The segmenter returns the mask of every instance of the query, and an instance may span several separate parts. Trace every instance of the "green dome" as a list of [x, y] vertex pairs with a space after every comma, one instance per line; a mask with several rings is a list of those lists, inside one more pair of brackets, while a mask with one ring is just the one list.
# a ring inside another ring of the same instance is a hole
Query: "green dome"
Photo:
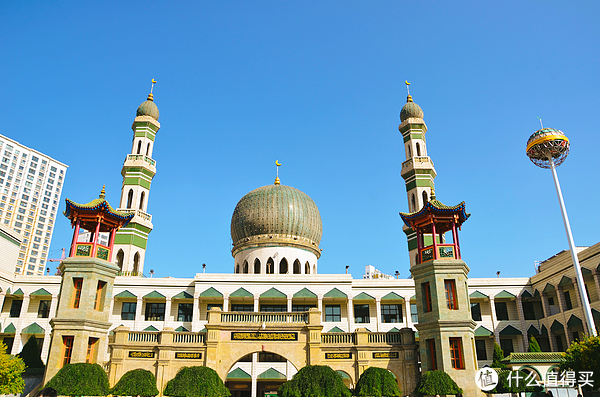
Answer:
[[423, 112], [421, 108], [418, 104], [414, 103], [410, 94], [407, 98], [407, 102], [402, 109], [400, 113], [400, 119], [402, 123], [409, 118], [418, 118], [423, 119]]
[[319, 211], [314, 201], [306, 194], [295, 188], [278, 184], [262, 186], [250, 192], [239, 201], [234, 210], [231, 222], [231, 235], [235, 251], [242, 247], [264, 245], [282, 245], [299, 246], [308, 248], [318, 253], [318, 248], [322, 235], [322, 223]]
[[141, 104], [138, 108], [136, 113], [136, 117], [139, 116], [149, 116], [158, 121], [159, 115], [159, 111], [156, 105], [153, 101], [153, 94], [149, 94], [147, 100]]

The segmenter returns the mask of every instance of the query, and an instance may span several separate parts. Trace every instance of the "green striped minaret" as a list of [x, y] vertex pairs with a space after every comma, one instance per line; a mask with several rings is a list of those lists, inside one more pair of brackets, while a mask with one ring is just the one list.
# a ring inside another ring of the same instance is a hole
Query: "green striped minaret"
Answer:
[[152, 216], [147, 212], [147, 208], [151, 183], [156, 171], [156, 162], [152, 158], [155, 136], [160, 128], [158, 108], [153, 101], [153, 94], [150, 93], [147, 100], [139, 106], [132, 128], [134, 133], [131, 154], [127, 154], [121, 173], [123, 177], [122, 190], [119, 211], [135, 211], [135, 216], [127, 226], [120, 229], [115, 236], [114, 251], [115, 262], [120, 269], [123, 275], [142, 275], [148, 236], [152, 229]]
[[[436, 174], [433, 163], [427, 154], [425, 134], [427, 130], [423, 117], [423, 111], [413, 100], [411, 95], [407, 96], [407, 102], [401, 110], [399, 130], [402, 135], [407, 159], [402, 164], [401, 175], [405, 181], [408, 201], [409, 212], [415, 212], [421, 209], [429, 199], [434, 188], [434, 181]], [[411, 268], [417, 263], [417, 247], [416, 232], [404, 225], [403, 230], [407, 236]]]

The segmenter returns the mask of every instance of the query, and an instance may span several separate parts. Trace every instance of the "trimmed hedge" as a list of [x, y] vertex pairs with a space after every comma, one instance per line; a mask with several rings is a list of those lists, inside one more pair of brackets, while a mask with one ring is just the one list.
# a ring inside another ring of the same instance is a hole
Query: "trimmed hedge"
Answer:
[[430, 371], [423, 373], [414, 393], [418, 396], [428, 395], [433, 396], [437, 394], [442, 395], [455, 395], [458, 393], [463, 393], [463, 391], [449, 375], [440, 370]]
[[278, 397], [350, 397], [351, 394], [344, 384], [341, 376], [328, 366], [310, 365], [302, 368], [299, 372], [294, 375], [292, 379], [283, 384], [278, 390]]
[[175, 377], [167, 383], [163, 394], [167, 396], [178, 397], [227, 397], [231, 395], [230, 391], [226, 387], [216, 371], [210, 368], [203, 366], [194, 366], [192, 367], [185, 367], [181, 368]]
[[383, 397], [401, 396], [401, 392], [395, 379], [391, 372], [384, 368], [372, 367], [368, 367], [361, 375], [355, 389], [355, 395], [360, 396]]
[[137, 369], [126, 372], [120, 379], [114, 387], [110, 390], [110, 394], [117, 396], [133, 396], [152, 397], [159, 394], [159, 390], [157, 389], [155, 376], [149, 371], [142, 369]]
[[63, 367], [58, 372], [44, 387], [50, 387], [55, 389], [60, 396], [106, 396], [109, 391], [109, 384], [107, 375], [103, 368], [98, 364], [80, 363], [75, 364], [68, 364]]
[[46, 368], [41, 358], [40, 351], [41, 350], [36, 338], [33, 336], [31, 336], [23, 347], [22, 351], [16, 356], [19, 357], [23, 360], [27, 368]]

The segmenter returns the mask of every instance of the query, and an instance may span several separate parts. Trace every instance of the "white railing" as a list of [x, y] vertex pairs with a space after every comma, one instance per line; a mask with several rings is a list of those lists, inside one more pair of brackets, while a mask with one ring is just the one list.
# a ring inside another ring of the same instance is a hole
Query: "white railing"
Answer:
[[368, 342], [372, 344], [401, 344], [401, 335], [399, 332], [389, 333], [385, 333], [379, 332], [381, 333], [369, 333], [368, 338]]
[[145, 332], [129, 331], [128, 338], [128, 342], [137, 342], [158, 343], [159, 341], [159, 333], [157, 332]]
[[144, 155], [138, 154], [128, 154], [126, 160], [133, 161], [137, 161], [141, 160], [146, 162], [151, 165], [154, 166], [156, 165], [156, 161]]
[[321, 342], [324, 344], [355, 344], [355, 333], [325, 333], [321, 335]]
[[303, 312], [294, 313], [296, 312], [289, 313], [285, 312], [281, 313], [267, 313], [245, 312], [227, 312], [221, 314], [221, 323], [245, 323], [260, 324], [264, 323], [268, 324], [279, 323], [277, 324], [288, 323], [308, 323], [308, 314]]
[[407, 160], [402, 163], [402, 168], [408, 167], [411, 163], [431, 163], [432, 167], [433, 166], [433, 162], [431, 160], [428, 156], [416, 156]]
[[197, 344], [204, 343], [205, 339], [205, 334], [199, 333], [179, 332], [173, 334], [173, 343], [192, 344]]

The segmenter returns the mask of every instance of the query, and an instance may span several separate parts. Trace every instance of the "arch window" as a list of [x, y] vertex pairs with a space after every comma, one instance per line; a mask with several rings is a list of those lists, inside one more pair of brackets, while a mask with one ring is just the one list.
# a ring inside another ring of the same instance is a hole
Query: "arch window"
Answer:
[[416, 149], [417, 155], [419, 157], [421, 156], [421, 152], [420, 145], [417, 141], [416, 145]]
[[280, 261], [279, 268], [279, 274], [287, 274], [288, 272], [288, 263], [285, 257]]
[[142, 144], [141, 139], [138, 143], [137, 152], [137, 154], [140, 154], [141, 152], [141, 142]]
[[416, 208], [416, 202], [415, 195], [413, 194], [411, 194], [411, 200], [412, 210], [414, 213], [417, 209]]
[[140, 200], [139, 209], [141, 210], [145, 209], [144, 208], [145, 192], [142, 191], [141, 193]]
[[116, 263], [119, 268], [120, 271], [124, 270], [123, 269], [124, 253], [122, 249], [120, 249], [117, 254], [116, 259]]
[[136, 252], [135, 256], [134, 254], [133, 274], [133, 275], [137, 275], [139, 271], [139, 267], [140, 257], [139, 252]]
[[310, 274], [310, 265], [308, 261], [305, 264], [305, 274]]
[[261, 264], [259, 259], [257, 257], [254, 262], [254, 274], [260, 274], [261, 272]]
[[237, 264], [235, 269], [235, 273], [237, 274], [240, 273], [240, 266], [241, 265]]
[[316, 264], [313, 265], [312, 274], [317, 274], [317, 271]]
[[272, 258], [269, 258], [266, 265], [266, 274], [274, 274], [274, 262]]
[[301, 265], [298, 259], [297, 258], [294, 262], [293, 267], [293, 274], [301, 274]]
[[410, 144], [407, 144], [407, 148], [408, 156], [409, 159], [412, 157], [411, 148]]
[[149, 156], [150, 148], [150, 143], [148, 143], [146, 152], [146, 156]]
[[423, 201], [423, 205], [425, 205], [428, 201], [428, 195], [426, 191], [423, 191], [422, 193]]
[[133, 198], [133, 191], [131, 188], [128, 193], [127, 206], [128, 209], [130, 209], [132, 204]]
[[249, 270], [248, 262], [246, 261], [244, 261], [242, 268], [242, 270], [244, 274], [248, 274]]

